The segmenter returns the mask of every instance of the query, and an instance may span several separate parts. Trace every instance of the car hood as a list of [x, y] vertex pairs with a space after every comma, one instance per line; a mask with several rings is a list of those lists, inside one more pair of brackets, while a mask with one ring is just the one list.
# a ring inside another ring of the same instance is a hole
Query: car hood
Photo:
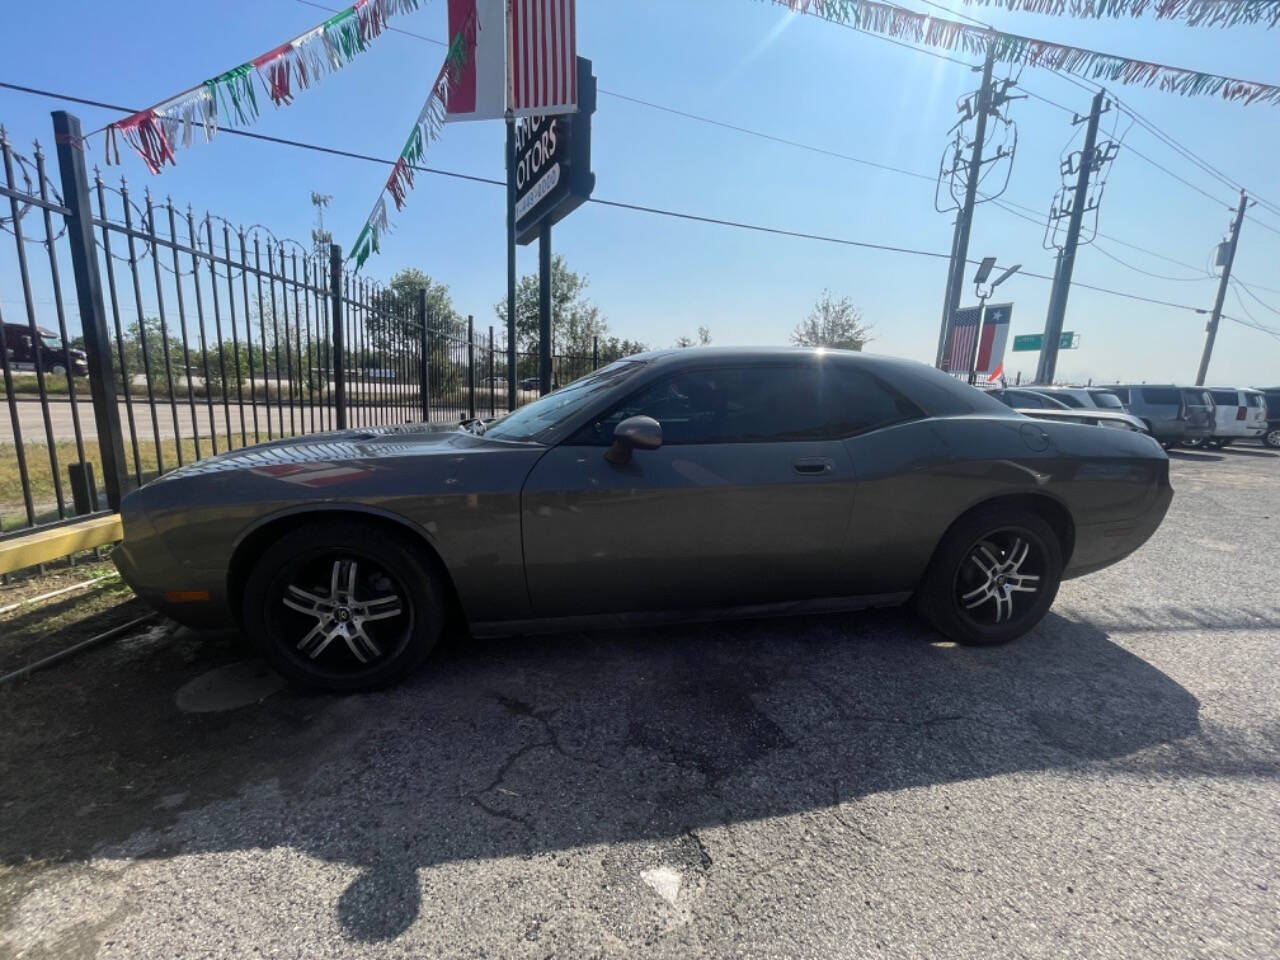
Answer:
[[456, 425], [407, 424], [395, 426], [362, 428], [281, 439], [213, 456], [174, 470], [153, 481], [153, 485], [189, 477], [243, 470], [263, 475], [295, 476], [309, 468], [336, 470], [342, 464], [421, 456], [455, 455], [488, 451], [527, 449], [538, 445], [493, 439], [461, 429]]

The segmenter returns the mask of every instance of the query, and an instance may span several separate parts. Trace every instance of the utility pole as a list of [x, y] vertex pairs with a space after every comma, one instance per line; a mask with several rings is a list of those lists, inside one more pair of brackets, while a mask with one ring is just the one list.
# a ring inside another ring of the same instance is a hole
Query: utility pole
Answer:
[[951, 322], [956, 312], [963, 287], [968, 248], [978, 184], [982, 166], [988, 116], [993, 107], [992, 73], [994, 62], [994, 48], [989, 45], [982, 70], [982, 81], [976, 97], [976, 126], [967, 173], [964, 202], [957, 215], [949, 270], [947, 280], [936, 365], [946, 370], [951, 344]]
[[1105, 90], [1100, 89], [1093, 99], [1080, 160], [1076, 183], [1070, 206], [1070, 217], [1067, 235], [1056, 266], [1054, 283], [1051, 290], [1043, 341], [1035, 382], [1046, 385], [1053, 383], [1066, 307], [1083, 217], [1086, 211], [1090, 174], [1105, 161], [1096, 155], [1097, 131], [1105, 100]]
[[1248, 202], [1247, 194], [1242, 190], [1234, 221], [1231, 225], [1230, 235], [1227, 241], [1220, 282], [1211, 317], [1207, 327], [1207, 335], [1197, 375], [1196, 386], [1203, 386], [1205, 381], [1228, 286], [1241, 228]]

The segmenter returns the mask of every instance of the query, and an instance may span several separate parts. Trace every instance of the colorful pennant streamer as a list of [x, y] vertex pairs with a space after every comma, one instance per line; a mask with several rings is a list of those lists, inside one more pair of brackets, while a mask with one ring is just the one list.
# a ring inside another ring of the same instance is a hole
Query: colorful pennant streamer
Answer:
[[[1095, 80], [1136, 84], [1182, 95], [1218, 95], [1231, 102], [1280, 104], [1280, 86], [1211, 74], [1064, 45], [931, 16], [875, 0], [769, 0], [796, 12], [804, 13], [867, 32], [903, 39], [942, 49], [985, 55], [990, 48], [996, 61], [1041, 67]], [[1109, 0], [1094, 0], [1101, 5]]]
[[226, 117], [241, 125], [253, 122], [259, 115], [259, 83], [276, 107], [291, 104], [295, 91], [310, 88], [324, 75], [341, 69], [383, 32], [390, 17], [415, 11], [421, 0], [358, 0], [353, 5], [280, 46], [154, 106], [107, 126], [107, 162], [119, 162], [118, 135], [137, 151], [152, 173], [159, 173], [166, 163], [175, 164], [174, 144], [190, 147], [194, 132], [199, 130], [207, 143], [217, 132], [219, 117]]
[[963, 0], [968, 5], [997, 6], [1009, 9], [1061, 16], [1065, 12], [1075, 17], [1099, 19], [1106, 17], [1140, 16], [1152, 9], [1156, 19], [1165, 20], [1183, 19], [1191, 26], [1229, 26], [1265, 24], [1267, 28], [1275, 27], [1280, 21], [1280, 0]]
[[458, 79], [460, 72], [474, 55], [478, 29], [475, 8], [451, 42], [440, 71], [367, 221], [358, 236], [349, 255], [358, 271], [372, 254], [380, 252], [381, 237], [389, 230], [386, 196], [389, 192], [398, 211], [403, 210], [408, 192], [414, 186], [414, 169], [423, 159], [428, 144], [437, 139], [444, 125], [450, 88]]

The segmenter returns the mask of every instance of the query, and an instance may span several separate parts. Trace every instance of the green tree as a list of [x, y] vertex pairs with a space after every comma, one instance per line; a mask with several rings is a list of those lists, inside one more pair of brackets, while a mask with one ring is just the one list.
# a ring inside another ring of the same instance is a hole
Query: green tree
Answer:
[[702, 325], [697, 328], [697, 338], [682, 335], [675, 340], [674, 346], [678, 348], [686, 348], [694, 346], [709, 346], [712, 342], [712, 337], [711, 332], [707, 326]]
[[[558, 354], [590, 355], [597, 337], [603, 343], [608, 331], [607, 321], [597, 305], [584, 295], [589, 283], [588, 278], [569, 269], [561, 255], [555, 255], [552, 260], [551, 285], [553, 351]], [[538, 345], [539, 309], [539, 279], [536, 272], [520, 277], [516, 291], [516, 333], [518, 350], [523, 353], [536, 353]], [[504, 328], [507, 320], [507, 301], [504, 297], [495, 307], [495, 314]]]
[[860, 351], [865, 344], [870, 341], [874, 325], [865, 323], [860, 312], [847, 296], [835, 300], [829, 290], [825, 289], [806, 319], [797, 324], [790, 337], [791, 343], [798, 346], [827, 347]]

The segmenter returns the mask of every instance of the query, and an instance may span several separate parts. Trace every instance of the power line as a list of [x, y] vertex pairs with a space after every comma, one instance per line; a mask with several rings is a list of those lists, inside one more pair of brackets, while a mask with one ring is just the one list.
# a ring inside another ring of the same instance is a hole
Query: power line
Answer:
[[1199, 282], [1216, 278], [1204, 274], [1193, 277], [1178, 277], [1154, 273], [1131, 264], [1109, 252], [1095, 241], [1092, 246], [1104, 256], [1131, 270], [1159, 280], [1178, 282]]
[[1264, 301], [1260, 298], [1250, 289], [1248, 285], [1232, 276], [1230, 281], [1233, 285], [1244, 289], [1249, 296], [1259, 304], [1271, 312], [1280, 315], [1280, 309], [1273, 306]]
[[[597, 92], [631, 103], [787, 146], [923, 180], [934, 181], [934, 176], [862, 158], [659, 104], [616, 91], [600, 88]], [[837, 25], [904, 48], [971, 69], [977, 69], [977, 65], [928, 48], [863, 30], [847, 24], [835, 23]], [[1230, 205], [1127, 144], [1126, 150], [1217, 204]], [[1020, 83], [1018, 88], [1030, 96], [1073, 116], [1077, 112], [1072, 108], [1027, 88]], [[388, 30], [442, 47], [446, 46], [444, 41], [398, 27], [387, 26]], [[1092, 94], [1102, 87], [1096, 84], [1091, 85], [1069, 74], [1053, 70], [1055, 75]], [[919, 0], [927, 5], [967, 19], [990, 29], [990, 24], [929, 0]], [[1154, 252], [1103, 234], [1098, 235], [1158, 258], [1177, 262]], [[310, 0], [295, 0], [301, 4], [332, 13], [338, 9]], [[1264, 228], [1280, 234], [1279, 230], [1256, 220]], [[1135, 121], [1140, 119], [1126, 107]], [[1143, 118], [1144, 125], [1155, 126]], [[1119, 105], [1119, 98], [1109, 94]]]
[[[592, 197], [587, 202], [603, 206], [683, 220], [782, 236], [937, 259], [950, 259], [950, 253], [946, 253], [837, 237], [701, 215], [638, 204]], [[390, 167], [397, 161], [340, 148], [233, 128], [222, 128], [225, 133], [250, 139], [329, 155], [375, 163]], [[130, 114], [137, 112], [134, 108], [32, 88], [0, 81], [0, 87], [47, 98]], [[1072, 279], [1070, 285], [1128, 299], [1200, 313], [1208, 312], [1200, 307], [1139, 295]], [[498, 179], [414, 165], [413, 171], [506, 188], [506, 182]], [[1051, 276], [1024, 270], [1019, 275], [1052, 282]], [[979, 261], [969, 260], [975, 266]]]

